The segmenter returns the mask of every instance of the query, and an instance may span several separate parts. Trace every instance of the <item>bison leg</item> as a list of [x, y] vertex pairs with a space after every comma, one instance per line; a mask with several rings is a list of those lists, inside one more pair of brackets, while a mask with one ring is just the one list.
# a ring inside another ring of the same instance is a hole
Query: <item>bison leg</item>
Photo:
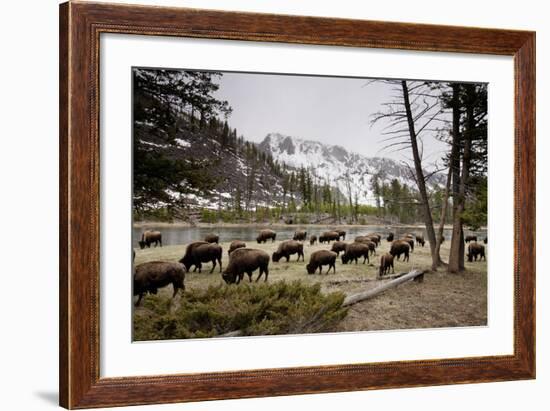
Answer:
[[322, 265], [320, 265], [319, 268], [319, 274], [322, 274]]
[[252, 277], [253, 273], [252, 271], [248, 271], [247, 274], [249, 277], [249, 282], [252, 282]]
[[333, 274], [335, 274], [335, 262], [332, 262], [329, 267], [329, 270], [327, 271], [327, 275], [330, 270], [330, 267], [334, 268], [333, 269]]
[[287, 263], [288, 263], [290, 259], [290, 255], [286, 255], [286, 257]]
[[220, 274], [222, 271], [222, 260], [221, 255], [218, 259], [220, 270]]
[[212, 274], [216, 266], [216, 259], [213, 259], [212, 262], [212, 267], [210, 271], [210, 274]]
[[137, 301], [135, 304], [136, 308], [137, 307], [141, 304], [140, 303], [143, 296], [143, 293], [140, 293]]

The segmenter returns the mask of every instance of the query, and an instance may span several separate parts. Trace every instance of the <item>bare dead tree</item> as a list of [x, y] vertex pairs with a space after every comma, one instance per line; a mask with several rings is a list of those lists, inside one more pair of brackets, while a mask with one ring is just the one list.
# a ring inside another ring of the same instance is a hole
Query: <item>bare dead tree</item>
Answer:
[[438, 130], [437, 122], [444, 121], [444, 110], [441, 103], [441, 90], [431, 88], [428, 83], [420, 81], [394, 80], [374, 80], [371, 82], [382, 82], [392, 86], [391, 100], [383, 104], [383, 110], [375, 114], [371, 120], [371, 124], [382, 122], [386, 123], [383, 133], [385, 138], [386, 145], [383, 149], [391, 149], [395, 151], [408, 151], [412, 156], [412, 165], [411, 170], [419, 192], [421, 201], [419, 206], [421, 208], [432, 258], [432, 270], [436, 270], [442, 263], [437, 245], [427, 185], [427, 177], [423, 167], [423, 133], [431, 132], [435, 134]]

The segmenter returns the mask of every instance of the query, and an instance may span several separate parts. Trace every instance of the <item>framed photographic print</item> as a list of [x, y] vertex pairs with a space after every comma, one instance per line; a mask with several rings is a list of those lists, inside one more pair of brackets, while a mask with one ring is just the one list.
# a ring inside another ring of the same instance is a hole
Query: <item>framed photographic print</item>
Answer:
[[534, 32], [139, 6], [71, 2], [60, 5], [60, 404], [68, 409], [527, 379], [535, 377], [535, 36]]

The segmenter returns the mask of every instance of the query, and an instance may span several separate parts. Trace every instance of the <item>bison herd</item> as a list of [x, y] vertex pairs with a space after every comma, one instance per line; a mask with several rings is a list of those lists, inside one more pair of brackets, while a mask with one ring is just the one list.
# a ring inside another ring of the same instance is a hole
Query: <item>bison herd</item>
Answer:
[[[212, 263], [210, 274], [219, 264], [219, 271], [226, 284], [239, 284], [247, 273], [251, 283], [254, 270], [259, 270], [256, 282], [264, 275], [264, 281], [268, 280], [270, 260], [277, 264], [283, 257], [288, 263], [293, 255], [297, 256], [296, 262], [305, 261], [304, 252], [304, 242], [308, 240], [307, 231], [298, 229], [292, 238], [281, 242], [271, 256], [262, 250], [247, 247], [245, 241], [233, 240], [230, 244], [228, 252], [229, 260], [224, 270], [222, 266], [222, 248], [219, 244], [219, 235], [209, 234], [201, 241], [196, 241], [187, 245], [185, 252], [178, 263], [158, 261], [149, 262], [137, 265], [134, 270], [133, 294], [138, 297], [137, 306], [145, 293], [157, 294], [157, 289], [173, 284], [173, 298], [180, 289], [185, 290], [184, 284], [185, 274], [194, 267], [194, 272], [201, 272], [203, 263]], [[381, 245], [382, 236], [377, 233], [356, 236], [353, 242], [345, 242], [346, 230], [333, 230], [309, 236], [309, 245], [314, 245], [318, 240], [320, 244], [330, 245], [330, 249], [324, 249], [312, 252], [305, 268], [308, 274], [322, 273], [323, 267], [327, 266], [326, 275], [332, 270], [335, 274], [337, 258], [341, 259], [342, 264], [358, 263], [362, 260], [362, 264], [370, 263], [370, 258], [376, 254], [376, 249]], [[389, 233], [385, 239], [390, 243], [390, 251], [380, 256], [379, 277], [394, 271], [394, 259], [399, 260], [403, 255], [403, 261], [408, 263], [415, 246], [425, 247], [424, 235], [416, 234], [406, 234], [397, 239], [393, 233]], [[464, 237], [468, 247], [467, 258], [469, 262], [485, 260], [485, 246], [478, 244], [476, 235]], [[138, 244], [140, 248], [162, 246], [162, 234], [157, 231], [144, 231]], [[259, 231], [256, 239], [257, 243], [275, 242], [278, 233], [269, 229]], [[487, 236], [483, 241], [487, 244]]]

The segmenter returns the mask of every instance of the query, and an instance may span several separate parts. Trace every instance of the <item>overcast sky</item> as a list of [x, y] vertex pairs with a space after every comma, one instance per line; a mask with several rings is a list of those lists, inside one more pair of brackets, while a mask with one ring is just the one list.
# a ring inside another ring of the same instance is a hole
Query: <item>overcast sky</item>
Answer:
[[[383, 141], [382, 123], [371, 127], [371, 119], [373, 114], [381, 110], [381, 104], [388, 101], [391, 96], [391, 86], [383, 83], [372, 83], [367, 85], [368, 79], [240, 73], [224, 73], [220, 81], [220, 86], [217, 97], [228, 101], [233, 109], [229, 122], [245, 139], [257, 142], [262, 141], [267, 134], [274, 132], [333, 145], [340, 145], [351, 151], [370, 156], [390, 157], [399, 160], [407, 160], [410, 156], [409, 150], [398, 152], [383, 148], [388, 144]], [[439, 159], [447, 146], [426, 134], [424, 140], [425, 166]]]

